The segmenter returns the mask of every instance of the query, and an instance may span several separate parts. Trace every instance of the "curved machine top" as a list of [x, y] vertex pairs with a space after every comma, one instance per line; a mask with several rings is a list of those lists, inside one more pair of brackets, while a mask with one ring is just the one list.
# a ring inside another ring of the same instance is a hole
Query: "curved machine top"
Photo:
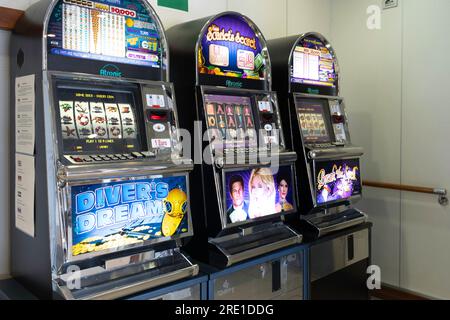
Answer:
[[[180, 69], [193, 70], [190, 68], [195, 68], [195, 79], [189, 79], [197, 85], [210, 85], [271, 90], [272, 75], [270, 58], [266, 41], [259, 28], [246, 16], [236, 12], [228, 11], [216, 15], [187, 22], [174, 26], [167, 31], [170, 40], [171, 52], [175, 58], [174, 64], [183, 59], [183, 64]], [[189, 75], [182, 75], [185, 82]]]
[[163, 26], [155, 11], [146, 0], [42, 0], [27, 9], [24, 15], [18, 23], [14, 32], [21, 35], [37, 38], [42, 36], [42, 69], [52, 71], [64, 71], [93, 74], [99, 74], [103, 76], [126, 78], [139, 78], [158, 81], [168, 81], [169, 76], [168, 63], [168, 46]]
[[263, 81], [267, 83], [266, 88], [271, 90], [271, 63], [266, 41], [260, 30], [254, 22], [246, 16], [236, 12], [228, 11], [208, 18], [201, 31], [196, 45], [197, 59], [197, 82], [199, 85], [199, 75], [205, 74], [252, 80]]
[[[314, 32], [311, 32], [300, 35], [291, 47], [289, 58], [289, 86], [299, 85], [306, 87], [314, 91], [313, 87], [320, 88], [329, 88], [330, 95], [338, 95], [339, 91], [340, 70], [336, 53], [330, 43], [322, 34]], [[288, 39], [293, 39], [293, 37]]]

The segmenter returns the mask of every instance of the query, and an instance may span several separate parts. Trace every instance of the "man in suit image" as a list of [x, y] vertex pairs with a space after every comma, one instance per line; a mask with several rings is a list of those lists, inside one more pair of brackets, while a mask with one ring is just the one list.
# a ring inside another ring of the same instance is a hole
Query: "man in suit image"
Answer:
[[241, 175], [235, 175], [231, 177], [231, 178], [228, 186], [232, 201], [232, 205], [227, 209], [227, 215], [232, 223], [242, 222], [248, 220], [248, 211], [249, 205], [244, 199], [244, 181]]

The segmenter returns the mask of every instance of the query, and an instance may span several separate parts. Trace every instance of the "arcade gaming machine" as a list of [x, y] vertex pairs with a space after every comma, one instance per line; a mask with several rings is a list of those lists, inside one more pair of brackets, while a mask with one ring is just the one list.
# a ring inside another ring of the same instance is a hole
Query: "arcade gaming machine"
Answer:
[[288, 131], [287, 144], [298, 153], [297, 170], [299, 185], [304, 187], [299, 194], [300, 202], [299, 208], [302, 216], [302, 229], [307, 237], [319, 238], [327, 234], [366, 222], [368, 217], [351, 204], [360, 199], [362, 194], [360, 158], [363, 154], [362, 148], [353, 145], [350, 136], [344, 101], [339, 95], [339, 68], [335, 53], [329, 42], [321, 34], [309, 33], [304, 35], [272, 40], [268, 44], [272, 57], [273, 79], [281, 104], [286, 108], [282, 110], [283, 124]]
[[303, 237], [284, 224], [282, 220], [285, 216], [297, 214], [296, 183], [294, 171], [295, 153], [286, 151], [276, 95], [271, 89], [271, 66], [265, 40], [258, 28], [249, 18], [233, 11], [177, 25], [167, 31], [170, 47], [171, 61], [175, 62], [171, 67], [171, 76], [175, 83], [182, 127], [190, 130], [197, 149], [195, 155], [195, 167], [191, 182], [193, 195], [195, 236], [188, 249], [192, 256], [217, 267], [223, 268], [266, 253], [300, 243]]
[[370, 243], [372, 225], [366, 222], [367, 216], [351, 205], [361, 197], [362, 189], [360, 173], [360, 158], [364, 151], [351, 143], [343, 97], [339, 97], [339, 68], [335, 53], [329, 42], [322, 35], [315, 33], [308, 34], [269, 41], [268, 45], [272, 54], [273, 76], [282, 105], [286, 107], [282, 110], [283, 124], [289, 128], [288, 143], [298, 154], [297, 168], [298, 180], [305, 188], [300, 194], [300, 209], [302, 216], [299, 224], [294, 219], [289, 222], [303, 233], [308, 241], [314, 240], [310, 247], [309, 256], [310, 298], [314, 300], [343, 299], [368, 299], [367, 276], [366, 272], [371, 260]]
[[[179, 151], [178, 120], [173, 87], [168, 81], [167, 41], [160, 20], [147, 2], [142, 0], [87, 1], [69, 0], [42, 0], [29, 8], [18, 23], [11, 40], [11, 96], [15, 96], [15, 81], [30, 75], [35, 76], [35, 150], [33, 154], [35, 165], [35, 198], [25, 200], [35, 205], [35, 232], [29, 236], [15, 227], [16, 211], [12, 208], [11, 231], [12, 275], [41, 298], [90, 299], [116, 299], [198, 274], [198, 268], [179, 250], [185, 240], [193, 234], [190, 210], [188, 176], [193, 167], [192, 160], [183, 158]], [[12, 103], [11, 122], [12, 126], [11, 145], [15, 155], [15, 105]], [[12, 173], [17, 169], [12, 157]]]

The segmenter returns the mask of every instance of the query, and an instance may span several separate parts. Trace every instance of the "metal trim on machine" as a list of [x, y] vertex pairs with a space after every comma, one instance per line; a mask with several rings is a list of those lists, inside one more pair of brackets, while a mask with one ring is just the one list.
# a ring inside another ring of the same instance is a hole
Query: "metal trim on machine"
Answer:
[[252, 250], [246, 251], [242, 253], [234, 255], [227, 255], [228, 261], [227, 267], [232, 265], [254, 257], [274, 251], [293, 245], [299, 244], [302, 242], [303, 236], [298, 234], [297, 237], [295, 237], [276, 242], [266, 245], [260, 247]]
[[98, 168], [98, 165], [68, 166], [60, 166], [57, 173], [58, 179], [69, 182], [69, 181], [73, 181], [91, 179], [97, 179], [118, 177], [143, 176], [176, 173], [190, 171], [194, 168], [191, 160], [185, 160], [188, 164], [184, 163], [168, 165], [167, 163], [163, 163], [159, 166], [152, 164], [150, 166], [148, 162], [133, 162], [121, 163], [126, 165], [118, 169], [117, 164], [111, 163], [102, 165], [102, 168]]
[[[115, 288], [108, 291], [105, 291], [83, 297], [79, 300], [108, 300], [117, 299], [150, 289], [167, 283], [176, 281], [187, 277], [196, 276], [199, 271], [199, 265], [192, 265], [192, 266], [182, 269], [173, 272], [136, 283], [125, 286]], [[70, 290], [65, 286], [60, 286], [55, 281], [55, 284], [58, 290], [66, 300], [75, 300], [75, 298]]]
[[[290, 228], [284, 225], [281, 226], [291, 232], [293, 236], [282, 240], [263, 245], [259, 247], [239, 253], [235, 254], [229, 254], [226, 249], [219, 244], [223, 241], [240, 238], [236, 234], [230, 235], [219, 239], [214, 239], [209, 242], [215, 246], [227, 259], [227, 263], [226, 268], [232, 265], [254, 257], [278, 250], [292, 245], [301, 244], [303, 240], [303, 236], [297, 233]], [[249, 228], [246, 230], [250, 230], [250, 234], [253, 228]], [[244, 239], [243, 243], [245, 243], [245, 237]]]
[[323, 149], [317, 149], [313, 150], [308, 153], [308, 157], [312, 160], [329, 160], [330, 158], [337, 157], [359, 157], [363, 156], [364, 153], [363, 148], [357, 147], [341, 147], [343, 148]]
[[[310, 265], [311, 275], [311, 282], [319, 280], [347, 267], [369, 258], [370, 254], [369, 232], [368, 228], [360, 231], [355, 232], [327, 241], [311, 246], [311, 261]], [[352, 252], [352, 256], [349, 256], [348, 252], [350, 248], [348, 242], [350, 238], [353, 243]]]
[[358, 218], [342, 223], [337, 224], [329, 227], [323, 228], [318, 228], [316, 225], [312, 224], [315, 228], [316, 227], [319, 233], [318, 237], [320, 238], [331, 233], [349, 228], [355, 226], [362, 224], [368, 221], [368, 217], [365, 213], [364, 216], [360, 218]]

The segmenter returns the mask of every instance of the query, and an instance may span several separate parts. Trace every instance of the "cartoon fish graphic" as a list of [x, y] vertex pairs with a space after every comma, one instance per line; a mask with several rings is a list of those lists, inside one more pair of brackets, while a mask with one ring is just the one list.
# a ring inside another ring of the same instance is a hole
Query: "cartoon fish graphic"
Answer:
[[174, 235], [178, 229], [185, 215], [187, 208], [187, 195], [181, 188], [177, 188], [170, 191], [167, 197], [164, 201], [164, 210], [165, 214], [162, 223], [162, 233], [165, 237], [169, 237]]

